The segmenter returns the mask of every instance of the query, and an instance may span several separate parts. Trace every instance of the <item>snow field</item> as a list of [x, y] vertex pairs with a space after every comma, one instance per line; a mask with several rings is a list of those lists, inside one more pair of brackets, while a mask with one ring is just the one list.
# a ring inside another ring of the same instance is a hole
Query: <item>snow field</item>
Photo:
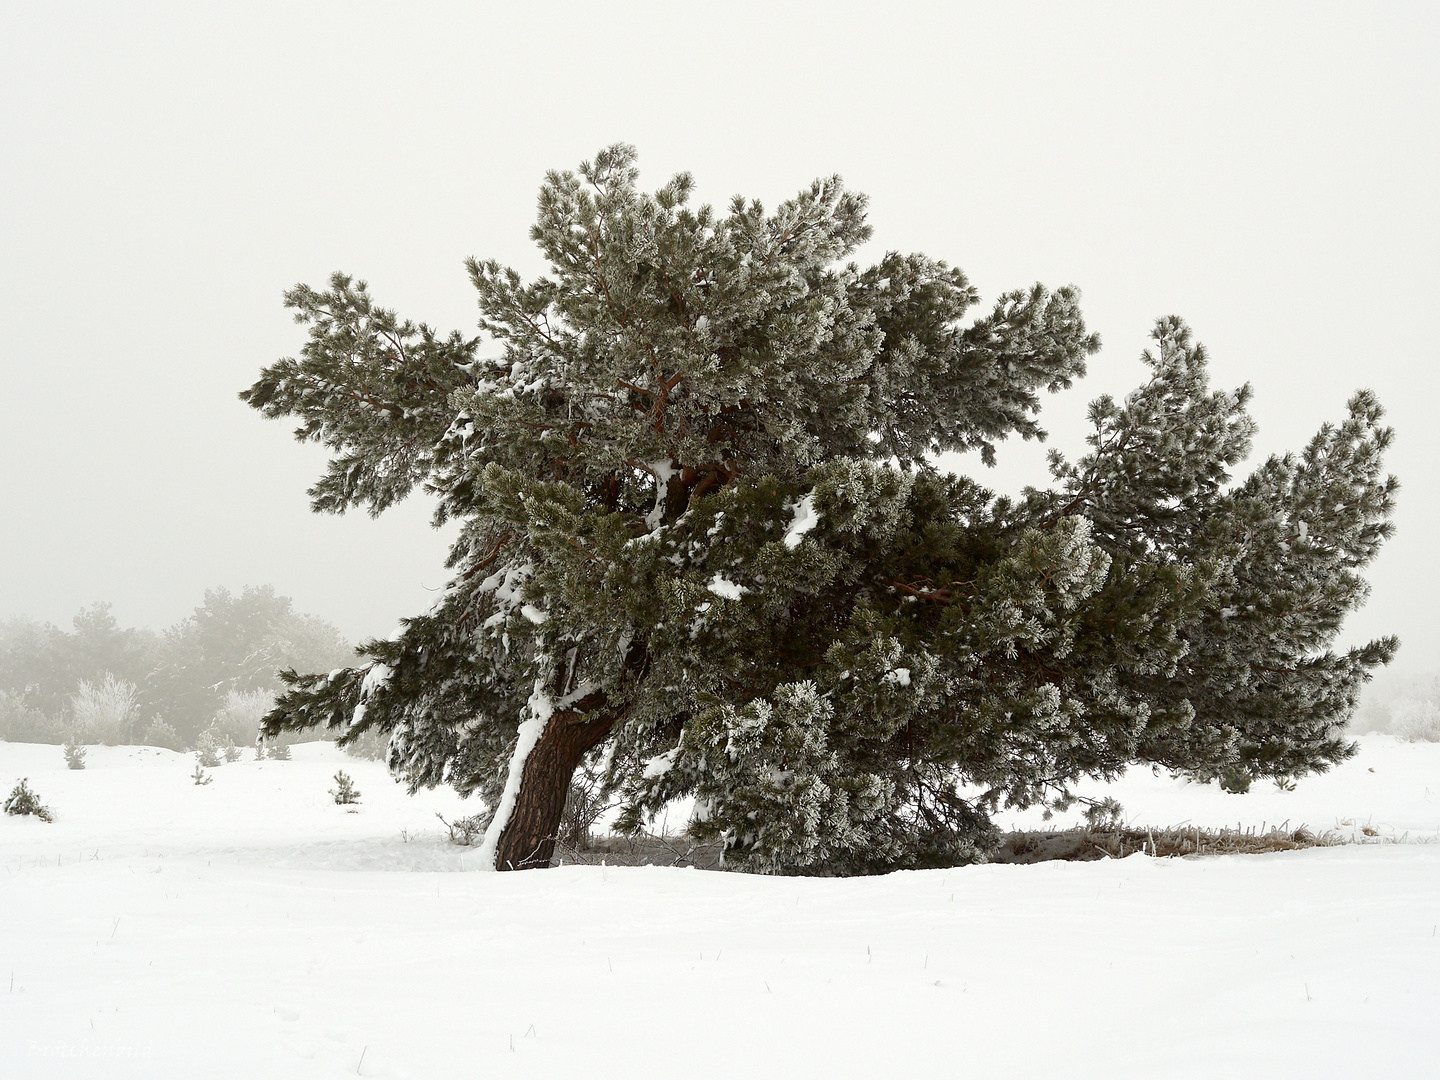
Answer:
[[[189, 782], [194, 758], [138, 748], [92, 748], [84, 772], [66, 772], [58, 748], [0, 744], [0, 787], [26, 775], [58, 821], [0, 818], [0, 1073], [8, 1077], [733, 1077], [737, 1076], [1418, 1077], [1436, 1075], [1434, 1020], [1440, 996], [1440, 844], [1368, 844], [1262, 856], [972, 867], [849, 880], [769, 878], [676, 869], [580, 867], [514, 874], [470, 873], [476, 852], [449, 845], [434, 814], [475, 811], [447, 791], [408, 796], [374, 763], [352, 760], [325, 744], [298, 745], [294, 761], [222, 765], [204, 788]], [[1401, 834], [1440, 824], [1427, 792], [1440, 790], [1440, 748], [1366, 739], [1361, 757], [1331, 774], [1332, 818], [1359, 815]], [[1226, 796], [1213, 786], [1179, 785], [1166, 796], [1157, 783], [1154, 805], [1214, 803], [1217, 824], [1269, 812], [1268, 795]], [[353, 775], [363, 800], [355, 815], [329, 800], [337, 767]], [[1278, 796], [1303, 809], [1309, 780]]]

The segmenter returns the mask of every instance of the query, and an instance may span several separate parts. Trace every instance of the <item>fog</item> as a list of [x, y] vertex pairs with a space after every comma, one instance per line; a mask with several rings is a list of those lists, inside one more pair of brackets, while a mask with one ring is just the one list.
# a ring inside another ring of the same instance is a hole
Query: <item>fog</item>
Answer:
[[[473, 330], [476, 314], [462, 259], [492, 256], [531, 275], [542, 269], [527, 235], [541, 178], [619, 140], [637, 145], [646, 187], [691, 170], [702, 200], [722, 204], [738, 192], [772, 205], [831, 172], [871, 197], [871, 261], [888, 249], [921, 251], [963, 267], [986, 298], [1033, 282], [1077, 285], [1105, 347], [1077, 388], [1047, 401], [1043, 419], [1062, 451], [1082, 449], [1084, 405], [1101, 392], [1123, 394], [1142, 377], [1137, 357], [1156, 316], [1180, 313], [1209, 348], [1216, 385], [1254, 384], [1257, 456], [1300, 447], [1362, 385], [1376, 390], [1398, 435], [1388, 463], [1402, 481], [1396, 535], [1372, 570], [1373, 598], [1347, 625], [1346, 641], [1399, 633], [1401, 674], [1440, 668], [1434, 568], [1437, 360], [1432, 322], [1440, 273], [1440, 16], [1434, 6], [875, 5], [828, 4], [437, 5], [418, 11], [396, 5], [7, 4], [0, 11], [0, 395], [0, 619], [21, 614], [65, 626], [82, 605], [110, 600], [120, 624], [163, 628], [186, 616], [209, 587], [267, 584], [355, 640], [389, 633], [398, 618], [422, 610], [443, 584], [448, 533], [431, 530], [423, 498], [374, 518], [312, 515], [305, 492], [325, 458], [236, 399], [264, 365], [297, 350], [304, 336], [280, 306], [283, 289], [342, 270], [367, 279], [380, 302], [441, 329]], [[1005, 444], [986, 481], [1002, 491], [1044, 481], [1043, 447]]]

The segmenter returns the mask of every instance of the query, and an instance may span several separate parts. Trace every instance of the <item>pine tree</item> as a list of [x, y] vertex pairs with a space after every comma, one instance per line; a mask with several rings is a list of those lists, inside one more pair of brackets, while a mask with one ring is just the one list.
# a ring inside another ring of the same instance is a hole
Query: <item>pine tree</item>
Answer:
[[1329, 651], [1344, 615], [1365, 599], [1361, 570], [1387, 535], [1395, 485], [1379, 464], [1391, 436], [1368, 392], [1299, 456], [1274, 457], [1237, 485], [1229, 473], [1250, 451], [1249, 391], [1210, 391], [1204, 353], [1177, 318], [1157, 323], [1148, 382], [1124, 400], [1095, 402], [1090, 452], [1074, 463], [1052, 454], [1053, 486], [1010, 501], [930, 464], [937, 452], [974, 451], [988, 464], [1005, 437], [1040, 438], [1039, 393], [1070, 386], [1096, 348], [1071, 289], [1012, 291], [977, 316], [978, 294], [960, 271], [921, 255], [890, 254], [865, 270], [846, 259], [869, 236], [864, 199], [831, 177], [774, 210], [737, 198], [726, 212], [688, 206], [689, 175], [642, 194], [628, 146], [544, 180], [533, 235], [551, 269], [532, 283], [492, 261], [468, 263], [490, 349], [455, 332], [446, 337], [376, 305], [364, 283], [336, 274], [324, 291], [298, 285], [285, 299], [309, 334], [299, 358], [273, 363], [241, 397], [269, 417], [297, 416], [297, 438], [325, 443], [334, 457], [310, 492], [316, 511], [382, 510], [420, 486], [438, 497], [437, 521], [461, 519], [448, 591], [393, 638], [364, 644], [365, 663], [323, 675], [283, 674], [289, 689], [263, 721], [266, 736], [325, 723], [347, 743], [372, 730], [388, 737], [387, 763], [413, 788], [449, 783], [491, 807], [483, 850], [499, 869], [548, 865], [572, 775], [587, 761], [624, 800], [622, 824], [634, 827], [673, 798], [696, 797], [695, 835], [723, 840], [730, 863], [767, 871], [850, 873], [951, 864], [985, 856], [999, 806], [1066, 805], [1080, 777], [1111, 777], [1131, 763], [1285, 778], [1324, 768], [1351, 752], [1339, 733], [1364, 679], [1397, 648], [1389, 638], [1340, 653]]
[[337, 805], [359, 804], [361, 792], [355, 788], [351, 777], [341, 769], [334, 776], [337, 787], [328, 790]]
[[85, 769], [86, 746], [79, 744], [73, 733], [62, 746], [62, 750], [67, 767], [71, 770], [81, 770]]
[[39, 801], [38, 796], [29, 788], [27, 779], [21, 779], [12, 790], [3, 805], [4, 814], [14, 816], [34, 816], [47, 823], [54, 821], [53, 812]]
[[221, 743], [213, 729], [207, 729], [199, 734], [196, 741], [195, 749], [198, 766], [210, 768], [218, 767], [221, 763]]

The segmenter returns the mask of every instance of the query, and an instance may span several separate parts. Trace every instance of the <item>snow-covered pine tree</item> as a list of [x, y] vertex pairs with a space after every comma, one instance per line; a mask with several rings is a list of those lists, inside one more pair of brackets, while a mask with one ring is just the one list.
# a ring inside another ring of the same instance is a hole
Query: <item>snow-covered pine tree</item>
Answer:
[[1097, 347], [1070, 289], [1009, 292], [976, 318], [977, 293], [959, 270], [920, 255], [889, 254], [867, 270], [845, 260], [869, 234], [863, 197], [823, 179], [771, 212], [737, 198], [725, 213], [688, 207], [689, 175], [642, 194], [630, 147], [614, 146], [578, 170], [547, 175], [532, 235], [552, 269], [533, 283], [492, 262], [469, 262], [490, 352], [475, 338], [439, 335], [376, 305], [363, 283], [337, 274], [324, 292], [299, 285], [285, 299], [310, 334], [300, 356], [271, 365], [242, 397], [269, 417], [298, 416], [298, 438], [323, 442], [335, 455], [311, 494], [317, 511], [382, 510], [420, 485], [438, 498], [437, 519], [461, 519], [448, 591], [391, 639], [366, 642], [362, 664], [325, 675], [285, 674], [289, 689], [263, 721], [267, 736], [324, 723], [349, 741], [372, 729], [389, 735], [388, 764], [413, 787], [449, 783], [493, 808], [483, 847], [498, 869], [548, 865], [571, 775], [587, 759], [625, 799], [630, 825], [677, 797], [696, 797], [695, 834], [723, 840], [731, 862], [762, 870], [847, 873], [950, 864], [984, 855], [997, 806], [1065, 802], [1079, 777], [1108, 777], [1132, 762], [1214, 771], [1235, 765], [1278, 778], [1324, 768], [1349, 752], [1338, 734], [1370, 669], [1393, 654], [1393, 638], [1338, 654], [1328, 651], [1344, 614], [1365, 597], [1360, 571], [1388, 533], [1394, 486], [1379, 464], [1390, 435], [1365, 392], [1298, 457], [1273, 458], [1239, 486], [1229, 476], [1250, 446], [1247, 394], [1209, 391], [1203, 353], [1177, 319], [1159, 321], [1149, 381], [1123, 402], [1096, 401], [1091, 452], [1074, 464], [1053, 456], [1054, 487], [1011, 502], [929, 464], [938, 451], [976, 451], [989, 463], [999, 439], [1040, 437], [1038, 392], [1068, 386]]

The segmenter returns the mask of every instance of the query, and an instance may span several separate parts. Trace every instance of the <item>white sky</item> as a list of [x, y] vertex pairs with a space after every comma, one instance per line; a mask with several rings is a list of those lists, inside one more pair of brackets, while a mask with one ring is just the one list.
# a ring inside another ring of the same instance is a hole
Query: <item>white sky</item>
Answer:
[[[887, 249], [918, 250], [962, 266], [986, 297], [1034, 282], [1077, 285], [1105, 348], [1078, 389], [1047, 402], [1045, 420], [1062, 450], [1080, 448], [1085, 403], [1101, 392], [1124, 393], [1140, 379], [1137, 357], [1155, 316], [1181, 313], [1210, 348], [1216, 385], [1255, 384], [1260, 453], [1300, 447], [1362, 385], [1377, 391], [1398, 434], [1390, 465], [1403, 481], [1397, 535], [1372, 571], [1373, 600], [1349, 625], [1348, 640], [1397, 631], [1406, 668], [1440, 668], [1436, 572], [1436, 288], [1440, 281], [1440, 5], [885, 5], [811, 4], [2, 4], [0, 27], [0, 618], [23, 613], [65, 626], [83, 604], [109, 599], [122, 623], [162, 628], [189, 613], [208, 586], [270, 583], [353, 638], [388, 634], [398, 616], [419, 612], [443, 583], [445, 542], [418, 501], [373, 519], [311, 515], [305, 494], [324, 458], [237, 401], [263, 365], [296, 351], [304, 336], [280, 307], [282, 289], [341, 269], [368, 279], [381, 303], [442, 329], [474, 329], [475, 307], [461, 261], [471, 254], [538, 271], [528, 233], [540, 178], [618, 140], [638, 145], [646, 187], [690, 169], [706, 202], [741, 193], [773, 204], [835, 171], [872, 197], [873, 259]], [[994, 487], [1044, 481], [1041, 450], [1002, 446]]]

